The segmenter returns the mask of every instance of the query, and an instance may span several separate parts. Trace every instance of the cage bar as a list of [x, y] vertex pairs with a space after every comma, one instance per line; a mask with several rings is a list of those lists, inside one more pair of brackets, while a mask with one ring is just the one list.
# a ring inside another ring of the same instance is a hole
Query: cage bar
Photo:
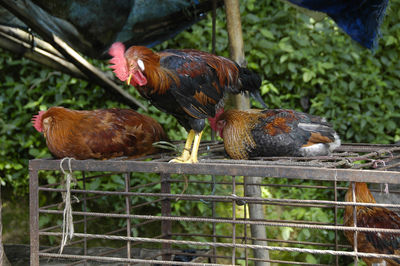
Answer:
[[[367, 253], [357, 250], [357, 242], [353, 243], [354, 249], [344, 238], [342, 232], [351, 231], [356, 235], [360, 232], [379, 232], [383, 234], [399, 234], [400, 230], [394, 229], [358, 227], [356, 223], [351, 227], [343, 226], [341, 215], [345, 206], [369, 206], [400, 209], [400, 205], [395, 203], [366, 203], [344, 202], [343, 196], [348, 187], [347, 182], [386, 183], [394, 185], [400, 185], [399, 157], [400, 147], [393, 145], [346, 144], [329, 156], [301, 158], [289, 157], [267, 157], [248, 160], [222, 160], [221, 143], [205, 142], [200, 146], [199, 164], [171, 164], [167, 162], [175, 155], [167, 153], [130, 160], [119, 158], [105, 161], [89, 160], [72, 160], [71, 165], [80, 187], [71, 189], [71, 193], [80, 199], [72, 202], [72, 212], [76, 232], [63, 253], [59, 254], [59, 242], [62, 234], [60, 225], [51, 221], [59, 220], [63, 213], [61, 193], [67, 191], [62, 182], [48, 184], [39, 176], [39, 171], [53, 174], [61, 180], [60, 166], [61, 160], [45, 159], [31, 160], [29, 164], [30, 182], [30, 213], [31, 265], [39, 265], [43, 259], [65, 260], [66, 265], [89, 264], [94, 262], [177, 265], [223, 265], [232, 264], [259, 265], [263, 263], [273, 263], [299, 265], [341, 265], [346, 258], [353, 259], [355, 264], [364, 257], [400, 259], [400, 255]], [[312, 209], [332, 214], [330, 220], [322, 221], [305, 218], [290, 219], [265, 217], [248, 213], [254, 206], [279, 212]], [[304, 191], [325, 190], [321, 198], [309, 200], [293, 197], [275, 198], [267, 196], [269, 191], [290, 191], [298, 188]], [[306, 230], [310, 232], [332, 232], [331, 242], [308, 241], [297, 237]], [[121, 180], [121, 185], [110, 190], [91, 189], [90, 182], [103, 182], [110, 179]], [[276, 256], [277, 252], [281, 254], [299, 253], [313, 256], [321, 261], [312, 262], [290, 260], [288, 256]], [[108, 209], [102, 210], [100, 204], [110, 201], [120, 202], [121, 208], [113, 210]], [[51, 201], [39, 206], [39, 196], [52, 194]], [[111, 246], [106, 249], [94, 252], [89, 251], [101, 242]], [[191, 175], [187, 190], [181, 194], [185, 183], [181, 175]], [[275, 233], [290, 230], [286, 240]], [[255, 235], [254, 229], [265, 231], [266, 235]], [[257, 188], [258, 193], [249, 193], [249, 188]], [[182, 216], [179, 208], [184, 208], [188, 214]], [[398, 188], [390, 192], [396, 195], [400, 192]], [[270, 251], [270, 256], [262, 256], [265, 251]], [[196, 231], [184, 231], [188, 228], [197, 228]], [[244, 176], [259, 177], [245, 180]], [[49, 239], [53, 240], [53, 246], [48, 246]], [[39, 224], [47, 218], [47, 224]], [[154, 229], [146, 231], [145, 226]]]

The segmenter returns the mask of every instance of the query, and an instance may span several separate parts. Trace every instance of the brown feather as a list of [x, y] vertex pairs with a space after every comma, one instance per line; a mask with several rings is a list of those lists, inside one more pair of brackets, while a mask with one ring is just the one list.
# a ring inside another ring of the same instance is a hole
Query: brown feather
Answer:
[[166, 135], [160, 124], [151, 118], [140, 114], [132, 110], [124, 109], [110, 109], [87, 111], [80, 111], [72, 110], [61, 107], [51, 107], [42, 117], [43, 130], [47, 145], [52, 154], [57, 158], [70, 157], [77, 159], [87, 159], [91, 158], [104, 159], [121, 156], [129, 156], [138, 157], [157, 152], [156, 148], [151, 145], [154, 142], [167, 139]]
[[[400, 255], [400, 250], [397, 249], [400, 239], [400, 234], [377, 233], [369, 232], [358, 232], [357, 237], [357, 243], [358, 251], [370, 253], [391, 254]], [[394, 229], [400, 229], [400, 217], [395, 213], [389, 209], [378, 207], [374, 207], [356, 206], [357, 227], [381, 228]], [[366, 183], [355, 183], [355, 194], [356, 202], [371, 203], [377, 203], [369, 190]], [[353, 206], [346, 206], [344, 216], [344, 225], [353, 227], [354, 219], [353, 213], [354, 209]], [[354, 232], [350, 231], [343, 231], [351, 246], [354, 244]], [[353, 202], [352, 184], [351, 183], [345, 197], [345, 202]], [[369, 265], [375, 263], [381, 263], [385, 260], [376, 258], [362, 258]], [[386, 263], [389, 265], [400, 265], [400, 264], [397, 260], [389, 259], [385, 259]]]
[[216, 102], [211, 98], [206, 95], [203, 92], [199, 91], [201, 92], [196, 92], [194, 96], [193, 97], [200, 103], [204, 105], [207, 105], [209, 103], [216, 104]]
[[223, 133], [224, 142], [231, 145], [225, 145], [225, 149], [232, 159], [244, 159], [248, 158], [248, 154], [247, 150], [250, 148], [254, 148], [256, 144], [251, 134], [251, 129], [257, 124], [259, 117], [259, 112], [256, 111], [242, 112], [235, 110], [228, 110], [221, 115], [217, 120], [223, 121], [221, 120], [229, 121], [224, 128]]
[[288, 120], [286, 118], [278, 117], [276, 118], [265, 126], [265, 128], [269, 135], [274, 136], [278, 135], [279, 134], [286, 133], [290, 132], [291, 127], [287, 124]]
[[312, 132], [310, 137], [307, 143], [301, 147], [305, 147], [313, 145], [319, 143], [330, 143], [334, 141], [334, 140], [326, 136], [324, 136], [317, 132]]
[[[130, 47], [125, 53], [125, 56], [128, 61], [128, 65], [132, 61], [142, 60], [145, 66], [144, 74], [146, 75], [148, 83], [147, 87], [151, 87], [155, 89], [150, 93], [155, 93], [164, 94], [169, 87], [171, 86], [171, 82], [175, 82], [179, 86], [180, 81], [178, 77], [171, 71], [167, 69], [160, 66], [160, 57], [168, 55], [168, 53], [155, 53], [150, 49], [146, 47], [140, 46]], [[138, 86], [138, 90], [146, 96], [148, 92], [144, 88]]]
[[[216, 71], [218, 78], [219, 84], [221, 87], [228, 86], [228, 87], [232, 85], [231, 83], [237, 81], [239, 77], [239, 70], [234, 63], [230, 60], [226, 58], [220, 56], [216, 56], [212, 54], [202, 51], [191, 49], [183, 49], [179, 51], [190, 53], [193, 56], [197, 56], [202, 58], [208, 65]], [[194, 61], [191, 63], [186, 63], [178, 72], [183, 75], [188, 74], [186, 75], [195, 76], [204, 73], [204, 69], [198, 68], [198, 64]], [[218, 85], [213, 87], [218, 88]]]

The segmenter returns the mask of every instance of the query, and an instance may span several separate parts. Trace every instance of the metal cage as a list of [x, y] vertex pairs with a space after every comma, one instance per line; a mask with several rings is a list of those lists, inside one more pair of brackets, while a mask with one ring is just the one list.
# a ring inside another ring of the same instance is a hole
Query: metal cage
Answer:
[[[255, 158], [251, 160], [224, 160], [222, 143], [206, 142], [201, 145], [199, 164], [183, 164], [167, 163], [173, 157], [167, 153], [131, 160], [121, 158], [103, 161], [93, 160], [69, 160], [60, 160], [38, 159], [29, 161], [30, 179], [30, 215], [31, 265], [38, 265], [44, 259], [62, 260], [66, 265], [91, 265], [99, 262], [116, 264], [211, 265], [235, 264], [250, 265], [266, 265], [271, 262], [277, 265], [343, 265], [344, 261], [351, 262], [363, 257], [400, 258], [398, 255], [365, 253], [359, 252], [345, 241], [341, 231], [350, 230], [356, 234], [361, 231], [378, 231], [384, 233], [400, 233], [400, 230], [380, 229], [342, 226], [342, 209], [347, 205], [365, 205], [399, 209], [400, 204], [369, 204], [344, 202], [343, 196], [348, 187], [346, 182], [351, 181], [400, 185], [399, 157], [400, 146], [351, 144], [342, 145], [332, 156], [299, 158], [281, 157]], [[75, 230], [73, 237], [60, 255], [59, 244], [62, 236], [63, 198], [67, 192], [71, 194], [72, 217]], [[326, 220], [319, 220], [314, 217], [294, 219], [274, 219], [273, 214], [280, 211], [297, 211], [311, 208], [329, 213]], [[325, 197], [311, 200], [290, 197], [273, 199], [264, 193], [269, 190], [290, 192], [293, 187], [303, 192], [322, 190]], [[64, 179], [62, 171], [74, 171], [78, 186], [68, 191], [64, 182], [48, 182], [39, 178], [41, 171], [52, 171], [60, 180]], [[88, 181], [105, 180], [113, 177], [121, 186], [105, 191], [89, 185]], [[311, 241], [305, 236], [300, 239], [291, 237], [307, 231], [309, 236], [320, 234], [327, 237]], [[121, 204], [118, 210], [103, 210], [101, 206], [110, 201]], [[293, 253], [299, 257], [312, 254], [317, 261], [309, 260], [295, 261]], [[400, 191], [390, 189], [391, 195], [396, 196]], [[285, 230], [289, 232], [283, 237], [276, 234]], [[42, 204], [43, 198], [54, 202]], [[380, 192], [379, 186], [370, 191]], [[276, 257], [277, 252], [288, 255]], [[42, 245], [49, 242], [49, 238], [53, 241], [51, 245]], [[98, 248], [102, 243], [110, 247]], [[182, 217], [181, 213], [191, 213]], [[141, 230], [145, 227], [151, 230]]]

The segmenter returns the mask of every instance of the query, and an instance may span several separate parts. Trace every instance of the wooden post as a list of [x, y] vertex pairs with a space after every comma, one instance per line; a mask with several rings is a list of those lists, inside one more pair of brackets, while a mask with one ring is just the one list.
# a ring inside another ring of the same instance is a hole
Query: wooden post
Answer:
[[119, 86], [99, 69], [94, 66], [82, 56], [73, 49], [65, 42], [48, 29], [44, 27], [38, 22], [36, 20], [32, 19], [27, 10], [20, 7], [15, 1], [9, 0], [0, 0], [0, 6], [2, 6], [23, 22], [42, 38], [45, 41], [55, 48], [67, 61], [72, 63], [90, 80], [92, 80], [107, 90], [120, 96], [122, 101], [123, 101], [129, 105], [133, 104], [147, 111], [147, 107], [142, 104], [125, 90]]
[[[244, 54], [244, 48], [241, 23], [239, 5], [239, 0], [224, 0], [226, 13], [227, 24], [230, 52], [230, 57], [241, 66], [245, 66], [246, 62]], [[241, 94], [239, 94], [234, 96], [234, 101], [235, 109], [240, 109], [242, 110], [250, 108], [250, 104], [249, 97]]]
[[30, 266], [39, 266], [39, 193], [38, 188], [39, 184], [38, 179], [38, 171], [30, 168], [29, 171], [29, 193], [30, 201], [29, 199], [30, 215]]
[[0, 265], [7, 266], [11, 265], [8, 260], [5, 253], [4, 246], [2, 240], [2, 211], [1, 213], [2, 209], [1, 192], [1, 185], [0, 188]]
[[[241, 66], [245, 66], [246, 62], [244, 54], [244, 47], [240, 15], [239, 0], [224, 0], [225, 5], [230, 52], [230, 57]], [[250, 219], [255, 220], [264, 219], [263, 205], [257, 204], [249, 204]], [[234, 104], [236, 109], [244, 110], [250, 108], [250, 103], [248, 95], [247, 96], [238, 94], [234, 98]], [[266, 234], [265, 227], [258, 225], [251, 225], [251, 229], [252, 237], [258, 239], [266, 239]], [[245, 186], [245, 192], [246, 196], [261, 197], [261, 189], [257, 186]], [[265, 260], [269, 259], [269, 252], [265, 250], [254, 250], [254, 257]], [[246, 177], [245, 179], [247, 183], [256, 184], [261, 182], [261, 177]], [[255, 266], [269, 266], [271, 263], [260, 261], [256, 261]], [[253, 244], [263, 245], [267, 245], [266, 241], [253, 240]]]
[[[260, 186], [262, 178], [260, 177], [244, 177], [245, 189], [245, 197], [261, 197], [261, 190]], [[251, 220], [260, 220], [265, 218], [265, 215], [263, 205], [259, 204], [249, 204], [249, 211]], [[260, 239], [266, 239], [267, 237], [266, 230], [265, 226], [261, 225], [250, 225], [252, 238]], [[266, 260], [269, 260], [269, 254], [268, 250], [256, 249], [253, 252], [255, 258]], [[263, 240], [255, 240], [253, 239], [252, 244], [257, 245], [263, 245], [268, 246], [267, 241]], [[256, 261], [255, 264], [257, 266], [266, 266], [271, 264], [268, 262]]]

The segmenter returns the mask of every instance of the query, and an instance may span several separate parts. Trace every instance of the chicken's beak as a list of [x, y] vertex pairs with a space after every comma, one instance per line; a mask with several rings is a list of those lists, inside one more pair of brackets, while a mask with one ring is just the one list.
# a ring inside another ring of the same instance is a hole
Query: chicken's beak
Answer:
[[132, 74], [130, 74], [127, 80], [127, 85], [130, 85], [131, 77], [132, 79]]

